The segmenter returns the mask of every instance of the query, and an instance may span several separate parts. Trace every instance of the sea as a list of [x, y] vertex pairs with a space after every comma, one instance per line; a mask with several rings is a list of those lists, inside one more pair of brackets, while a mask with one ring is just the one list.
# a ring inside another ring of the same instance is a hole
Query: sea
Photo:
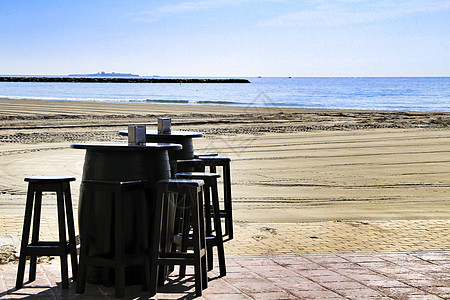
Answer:
[[63, 83], [41, 82], [0, 82], [0, 98], [69, 101], [121, 102], [160, 103], [184, 105], [189, 104], [222, 106], [298, 108], [331, 109], [372, 110], [409, 111], [433, 111], [450, 112], [450, 77], [239, 77], [250, 80], [250, 83]]

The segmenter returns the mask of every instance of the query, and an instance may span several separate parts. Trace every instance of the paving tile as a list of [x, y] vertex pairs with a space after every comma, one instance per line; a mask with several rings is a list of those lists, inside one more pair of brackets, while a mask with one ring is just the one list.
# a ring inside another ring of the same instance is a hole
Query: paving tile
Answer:
[[322, 299], [333, 300], [337, 300], [348, 299], [336, 293], [328, 290], [324, 290], [322, 291], [292, 291], [293, 294], [301, 299]]
[[409, 285], [419, 287], [430, 287], [434, 286], [441, 287], [446, 287], [450, 286], [450, 280], [446, 280], [428, 279], [413, 279], [409, 280], [404, 280], [402, 281]]
[[442, 298], [438, 296], [432, 295], [428, 295], [422, 294], [424, 295], [409, 295], [405, 296], [405, 299], [410, 300], [441, 300]]
[[361, 274], [345, 273], [345, 277], [355, 279], [362, 282], [381, 281], [385, 280], [389, 280], [389, 278], [388, 277], [377, 274]]
[[293, 264], [283, 265], [283, 267], [285, 267], [289, 269], [295, 271], [300, 270], [317, 270], [324, 269], [324, 267], [312, 262], [304, 262], [306, 263], [297, 264]]
[[349, 262], [345, 262], [343, 263], [322, 263], [321, 266], [331, 270], [350, 269], [363, 269], [363, 267], [355, 263]]
[[398, 262], [400, 261], [404, 262], [405, 261], [423, 261], [422, 259], [414, 255], [412, 255], [408, 253], [385, 253], [387, 254], [380, 255], [384, 261]]
[[273, 261], [281, 265], [298, 265], [311, 264], [310, 260], [302, 256], [280, 256], [278, 257], [273, 257], [272, 260]]
[[376, 290], [368, 288], [363, 288], [361, 289], [349, 289], [339, 290], [338, 292], [349, 299], [366, 299], [375, 298], [379, 299], [381, 297], [388, 297], [384, 294]]
[[[251, 296], [253, 299], [258, 300], [275, 300], [273, 299], [282, 300], [288, 300], [299, 299], [297, 296], [293, 295], [283, 291], [284, 292], [276, 292], [256, 293], [252, 293]], [[221, 298], [224, 299], [226, 298]]]
[[226, 278], [237, 278], [244, 279], [261, 278], [261, 276], [253, 272], [248, 268], [246, 267], [236, 267], [230, 270], [227, 266], [227, 273]]
[[317, 283], [306, 278], [300, 277], [288, 277], [286, 278], [274, 278], [268, 279], [271, 281], [277, 286], [282, 289], [291, 291], [295, 290], [300, 291], [322, 291], [326, 290], [324, 287]]
[[311, 277], [310, 279], [317, 283], [332, 282], [345, 282], [350, 280], [348, 277], [340, 275], [322, 275], [324, 276], [319, 276]]
[[359, 281], [362, 283], [370, 287], [378, 287], [395, 288], [400, 287], [398, 288], [404, 287], [408, 287], [410, 286], [406, 284], [399, 281], [393, 280], [372, 280], [368, 281]]
[[251, 269], [253, 273], [254, 271], [257, 275], [258, 274], [267, 278], [280, 277], [285, 277], [298, 276], [298, 274], [297, 273], [293, 271], [278, 265], [273, 266], [269, 265], [270, 266], [252, 266]]
[[356, 263], [362, 263], [379, 262], [383, 262], [385, 261], [381, 258], [375, 255], [357, 254], [349, 254], [341, 257], [351, 262]]
[[379, 289], [382, 293], [394, 298], [395, 299], [409, 299], [407, 298], [413, 295], [426, 295], [430, 294], [424, 291], [413, 287], [397, 288], [382, 288], [380, 287]]
[[320, 284], [329, 289], [334, 291], [345, 290], [361, 289], [365, 289], [368, 287], [360, 283], [353, 281], [345, 281], [343, 282], [324, 282], [320, 283]]
[[445, 297], [449, 297], [447, 296], [450, 295], [450, 286], [444, 286], [446, 287], [438, 286], [425, 286], [427, 287], [422, 287], [420, 288], [430, 293], [442, 295]]
[[295, 270], [295, 272], [303, 276], [310, 278], [320, 276], [335, 276], [339, 274], [335, 272], [327, 269], [321, 269], [319, 270]]
[[250, 258], [238, 258], [236, 261], [239, 265], [244, 266], [259, 266], [263, 265], [265, 266], [270, 265], [275, 266], [278, 264], [271, 259], [267, 257], [252, 257]]
[[428, 279], [431, 277], [424, 274], [421, 274], [416, 272], [413, 272], [409, 273], [391, 274], [384, 274], [392, 278], [395, 278], [399, 280], [415, 280], [424, 279]]
[[211, 294], [221, 293], [225, 293], [229, 294], [238, 293], [239, 291], [227, 281], [227, 278], [212, 280], [208, 282], [208, 287], [205, 291], [205, 293]]
[[424, 253], [420, 254], [415, 254], [413, 255], [421, 259], [429, 261], [450, 261], [450, 254], [448, 253]]
[[348, 261], [341, 257], [336, 255], [323, 255], [325, 256], [317, 255], [311, 255], [306, 257], [308, 258], [308, 259], [316, 263], [321, 264], [341, 263], [347, 263]]
[[335, 272], [349, 277], [363, 275], [380, 275], [380, 273], [375, 272], [375, 271], [364, 268], [360, 268], [362, 269], [344, 269], [336, 270]]
[[[254, 299], [249, 296], [242, 294], [212, 294], [210, 295], [205, 295], [204, 298], [208, 300], [225, 300], [223, 299], [232, 300], [243, 300]], [[184, 299], [182, 298], [175, 298], [171, 297], [173, 298], [165, 298], [168, 299]], [[162, 298], [157, 298], [160, 299], [164, 299]]]
[[245, 293], [266, 292], [274, 292], [283, 291], [279, 287], [272, 282], [266, 279], [248, 279], [244, 280], [232, 278], [233, 279], [227, 279], [228, 284], [229, 283], [239, 290]]

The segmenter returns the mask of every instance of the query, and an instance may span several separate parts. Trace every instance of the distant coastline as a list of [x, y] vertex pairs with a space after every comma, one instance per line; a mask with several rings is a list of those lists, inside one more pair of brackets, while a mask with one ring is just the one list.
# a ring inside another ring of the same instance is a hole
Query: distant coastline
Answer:
[[67, 76], [72, 77], [139, 77], [139, 75], [130, 73], [117, 73], [113, 72], [109, 73], [101, 72], [97, 72], [99, 73], [91, 74], [70, 74]]
[[95, 83], [250, 83], [250, 81], [246, 79], [214, 79], [188, 78], [148, 78], [132, 77], [134, 78], [126, 77], [58, 77], [27, 77], [5, 76], [0, 76], [0, 82], [72, 82]]

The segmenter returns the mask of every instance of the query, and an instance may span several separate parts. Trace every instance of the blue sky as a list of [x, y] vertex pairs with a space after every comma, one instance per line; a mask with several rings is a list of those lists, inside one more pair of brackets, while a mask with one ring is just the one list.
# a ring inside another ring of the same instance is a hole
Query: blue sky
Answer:
[[260, 76], [450, 76], [450, 0], [233, 0], [153, 1], [145, 0], [100, 1], [92, 0], [67, 1], [59, 0], [0, 0], [0, 74], [17, 75], [64, 75], [72, 73], [129, 72], [141, 75], [182, 76], [214, 76], [237, 77]]

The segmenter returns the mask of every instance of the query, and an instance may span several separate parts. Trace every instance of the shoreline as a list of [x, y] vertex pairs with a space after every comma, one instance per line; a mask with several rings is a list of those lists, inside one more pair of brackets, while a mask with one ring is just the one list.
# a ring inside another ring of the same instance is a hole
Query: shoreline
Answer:
[[267, 109], [213, 106], [85, 102], [0, 99], [0, 183], [0, 215], [22, 214], [26, 186], [22, 178], [33, 175], [63, 175], [74, 176], [78, 179], [72, 189], [75, 210], [78, 198], [78, 186], [81, 180], [84, 156], [84, 151], [69, 149], [70, 144], [78, 142], [125, 141], [117, 132], [126, 128], [127, 124], [147, 124], [148, 128], [156, 128], [156, 117], [170, 117], [173, 121], [173, 130], [203, 131], [205, 137], [193, 140], [197, 152], [217, 152], [232, 159], [233, 200], [236, 222], [273, 222], [286, 223], [352, 220], [429, 219], [450, 219], [448, 196], [450, 189], [450, 113], [305, 109]]
[[[330, 112], [344, 112], [364, 113], [368, 114], [373, 113], [396, 113], [412, 115], [422, 114], [443, 115], [450, 115], [450, 112], [442, 111], [410, 110], [385, 110], [355, 109], [317, 108], [282, 107], [274, 106], [245, 106], [229, 105], [207, 104], [202, 103], [198, 104], [182, 103], [162, 103], [142, 101], [132, 101], [128, 102], [118, 101], [99, 101], [69, 100], [59, 99], [55, 100], [24, 98], [0, 98], [0, 104], [11, 105], [19, 104], [17, 105], [32, 104], [36, 101], [43, 102], [47, 105], [54, 103], [72, 103], [81, 106], [97, 105], [104, 106], [113, 105], [133, 107], [129, 111], [136, 112], [138, 108], [142, 108], [142, 105], [147, 105], [155, 108], [157, 112], [166, 111], [176, 113], [181, 113], [196, 110], [207, 113], [218, 114], [222, 113], [217, 111], [217, 108], [224, 109], [223, 113], [241, 113], [246, 109], [253, 111], [259, 110], [263, 113], [278, 113], [283, 112], [287, 113]], [[5, 114], [0, 112], [0, 116]]]
[[103, 77], [85, 76], [87, 77], [79, 76], [65, 76], [45, 77], [47, 76], [39, 77], [32, 76], [26, 77], [4, 76], [0, 76], [0, 82], [56, 82], [75, 83], [79, 82], [84, 83], [250, 83], [250, 81], [246, 79], [237, 79], [233, 78], [227, 79], [198, 78], [152, 78], [130, 77]]

